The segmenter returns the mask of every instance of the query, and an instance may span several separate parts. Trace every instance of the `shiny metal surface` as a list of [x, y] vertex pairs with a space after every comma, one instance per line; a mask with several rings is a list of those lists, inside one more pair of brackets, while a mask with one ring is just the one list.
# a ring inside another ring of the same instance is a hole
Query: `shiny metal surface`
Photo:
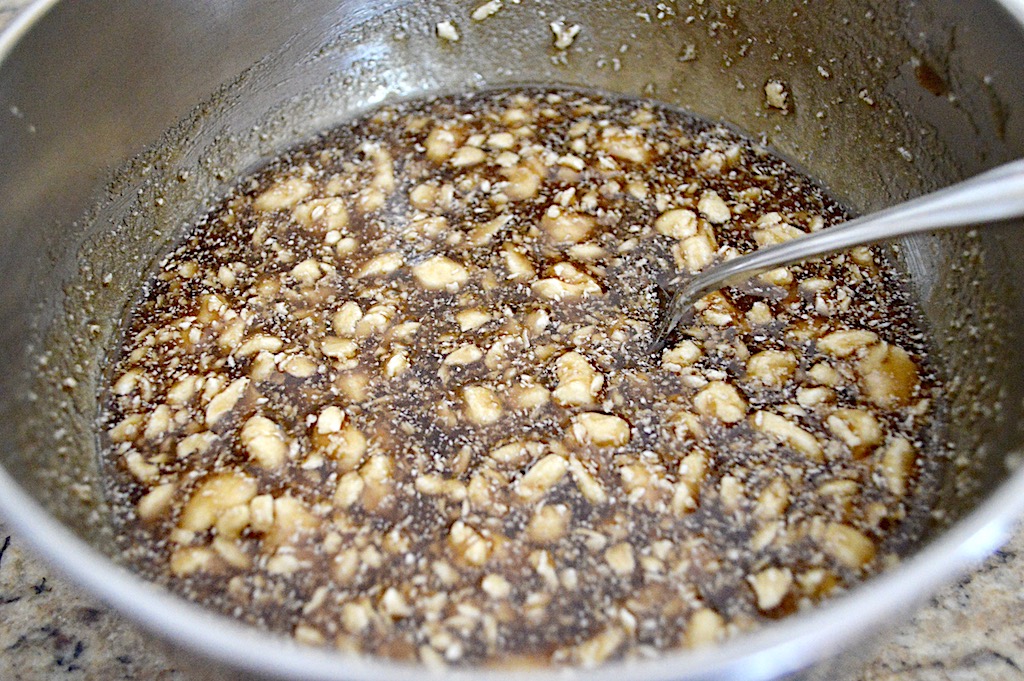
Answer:
[[954, 228], [966, 229], [1024, 216], [1024, 160], [1018, 160], [992, 169], [963, 182], [816, 233], [806, 235], [711, 267], [684, 281], [670, 300], [654, 339], [653, 349], [661, 350], [670, 335], [690, 312], [694, 303], [707, 294], [725, 287], [739, 285], [769, 270], [840, 252], [857, 246], [870, 245], [914, 235]]
[[[130, 300], [150, 268], [219, 191], [272, 154], [383, 99], [528, 81], [596, 87], [623, 94], [651, 96], [761, 136], [860, 212], [869, 212], [969, 177], [1024, 153], [1024, 0], [806, 3], [796, 0], [662, 3], [673, 12], [610, 0], [522, 0], [480, 24], [468, 19], [477, 2], [316, 0], [302, 3], [111, 0], [45, 1], [0, 36], [0, 397], [0, 512], [56, 566], [177, 648], [203, 678], [420, 679], [425, 670], [307, 648], [236, 625], [163, 593], [118, 567], [95, 465], [96, 386]], [[712, 649], [590, 670], [535, 672], [529, 678], [766, 679], [797, 672], [808, 678], [836, 678], [854, 669], [858, 646], [1000, 542], [1024, 501], [1024, 474], [1008, 467], [1008, 457], [1024, 440], [1024, 345], [1024, 298], [1016, 251], [1019, 231], [996, 230], [905, 240], [896, 252], [935, 338], [934, 352], [947, 376], [951, 443], [962, 453], [936, 506], [935, 529], [906, 564], [826, 606]], [[548, 23], [560, 17], [584, 27], [571, 49], [554, 50]], [[765, 106], [763, 87], [768, 78], [783, 80], [791, 97], [788, 115]], [[456, 44], [438, 43], [433, 26], [454, 18], [463, 38]], [[453, 677], [519, 678], [514, 672], [467, 670]]]

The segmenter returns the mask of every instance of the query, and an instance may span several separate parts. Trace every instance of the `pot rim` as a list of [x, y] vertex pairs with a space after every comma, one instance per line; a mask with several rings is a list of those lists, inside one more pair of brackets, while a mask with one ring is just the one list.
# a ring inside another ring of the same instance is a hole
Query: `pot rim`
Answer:
[[[532, 668], [516, 671], [472, 667], [439, 671], [446, 677], [495, 681], [520, 678], [543, 679], [585, 678], [589, 681], [619, 681], [623, 678], [761, 681], [794, 672], [846, 649], [873, 634], [890, 621], [908, 614], [927, 596], [988, 556], [1008, 539], [1024, 509], [1024, 468], [1018, 468], [980, 505], [894, 569], [873, 578], [840, 597], [812, 609], [708, 649], [671, 652], [653, 659], [614, 662], [595, 668]], [[423, 666], [302, 646], [287, 638], [260, 631], [185, 601], [114, 563], [55, 519], [0, 466], [0, 513], [40, 555], [70, 579], [143, 628], [186, 650], [195, 651], [223, 664], [253, 673], [314, 680], [344, 679], [386, 679], [418, 681], [431, 672]], [[37, 0], [19, 14], [0, 35], [0, 69], [16, 45], [60, 0]], [[1024, 24], [1024, 0], [995, 0], [1019, 23]]]

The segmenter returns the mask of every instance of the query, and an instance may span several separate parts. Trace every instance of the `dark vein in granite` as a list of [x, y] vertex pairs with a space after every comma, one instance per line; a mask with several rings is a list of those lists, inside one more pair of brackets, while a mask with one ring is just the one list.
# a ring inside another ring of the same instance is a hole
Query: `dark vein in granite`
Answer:
[[[6, 536], [1, 546], [0, 544], [0, 568], [2, 568], [3, 559], [4, 555], [11, 544], [11, 536]], [[0, 606], [8, 605], [17, 602], [21, 600], [21, 596], [8, 596], [0, 595]]]
[[12, 644], [6, 648], [6, 652], [13, 652], [24, 649], [49, 647], [53, 658], [53, 666], [66, 672], [82, 671], [84, 662], [82, 658], [88, 647], [82, 639], [67, 633], [58, 626], [50, 625], [44, 625], [32, 632], [22, 635]]
[[936, 671], [957, 671], [978, 670], [989, 667], [1001, 668], [1018, 672], [1013, 678], [1019, 678], [1024, 671], [1012, 658], [991, 648], [986, 648], [977, 649], [955, 658], [935, 660], [921, 663], [910, 663], [899, 665], [885, 665], [890, 671], [900, 677], [917, 672]]
[[6, 551], [9, 547], [11, 543], [11, 536], [7, 536], [4, 541], [2, 546], [0, 546], [0, 568], [2, 565], [3, 557]]

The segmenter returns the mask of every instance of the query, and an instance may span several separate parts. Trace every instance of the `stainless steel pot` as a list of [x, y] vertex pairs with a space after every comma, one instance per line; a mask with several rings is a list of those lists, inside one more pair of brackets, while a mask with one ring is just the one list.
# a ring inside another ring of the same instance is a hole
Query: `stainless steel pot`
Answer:
[[[562, 83], [654, 97], [756, 133], [818, 177], [857, 210], [871, 210], [957, 180], [1024, 153], [1024, 0], [802, 2], [798, 0], [619, 2], [612, 0], [513, 0], [482, 23], [469, 19], [476, 2], [319, 0], [300, 3], [91, 0], [61, 3], [49, 0], [36, 4], [0, 38], [0, 317], [0, 511], [57, 566], [170, 644], [204, 676], [330, 679], [418, 678], [425, 670], [303, 647], [234, 624], [163, 593], [118, 567], [96, 471], [96, 386], [134, 292], [183, 227], [236, 177], [285, 146], [383, 100], [422, 93], [526, 82]], [[587, 671], [534, 672], [535, 678], [768, 679], [793, 673], [830, 679], [849, 669], [863, 643], [948, 579], [999, 544], [1024, 502], [1024, 472], [1011, 472], [1024, 421], [1024, 297], [1014, 244], [1020, 240], [1012, 224], [1003, 230], [910, 240], [896, 251], [935, 337], [935, 351], [948, 377], [951, 442], [960, 454], [934, 513], [934, 531], [905, 565], [822, 607], [712, 649]], [[549, 23], [562, 18], [583, 28], [568, 51], [553, 49]], [[784, 82], [791, 98], [789, 114], [765, 106], [763, 86], [771, 78]], [[443, 44], [435, 35], [435, 23], [449, 18], [459, 27], [461, 41]], [[511, 672], [469, 670], [466, 678], [518, 678]]]

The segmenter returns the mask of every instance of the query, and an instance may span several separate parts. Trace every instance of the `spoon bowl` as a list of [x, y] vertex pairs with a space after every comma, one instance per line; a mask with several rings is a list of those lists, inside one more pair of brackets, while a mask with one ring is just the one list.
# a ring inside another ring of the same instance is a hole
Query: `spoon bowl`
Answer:
[[692, 312], [692, 306], [705, 295], [728, 286], [734, 286], [773, 269], [828, 255], [855, 247], [889, 241], [914, 234], [957, 228], [970, 228], [1024, 216], [1024, 159], [1019, 159], [990, 170], [964, 181], [872, 214], [860, 217], [842, 224], [715, 265], [691, 278], [672, 294], [651, 347], [651, 352], [658, 352], [666, 346], [673, 332]]

